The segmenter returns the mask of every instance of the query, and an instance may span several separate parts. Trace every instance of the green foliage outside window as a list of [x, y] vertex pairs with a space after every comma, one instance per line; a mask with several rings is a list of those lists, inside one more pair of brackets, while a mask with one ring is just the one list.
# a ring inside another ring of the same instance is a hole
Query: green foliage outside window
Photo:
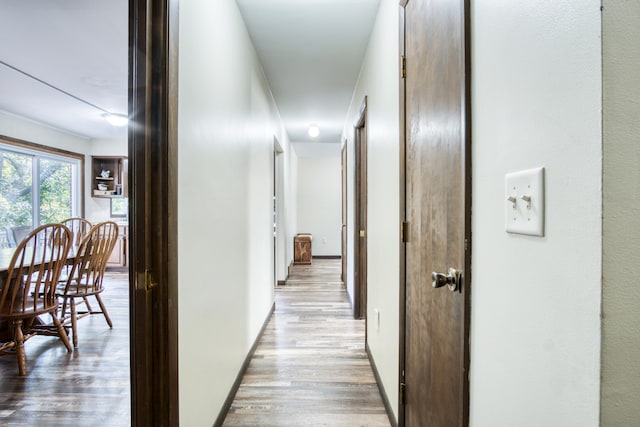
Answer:
[[[0, 233], [4, 234], [6, 227], [25, 226], [33, 226], [34, 214], [39, 217], [39, 224], [59, 222], [72, 216], [73, 165], [69, 162], [43, 157], [37, 157], [22, 153], [0, 150]], [[34, 213], [33, 206], [33, 196], [34, 186], [32, 182], [33, 170], [37, 165], [39, 172], [35, 188], [39, 195], [40, 204], [38, 213]]]
[[0, 227], [23, 226], [32, 225], [32, 157], [17, 153], [4, 152], [0, 151], [1, 166], [0, 171]]
[[70, 164], [55, 160], [45, 159], [41, 159], [40, 164], [40, 223], [44, 224], [48, 223], [59, 222], [72, 216], [72, 208], [71, 203], [72, 197], [71, 190], [72, 168]]

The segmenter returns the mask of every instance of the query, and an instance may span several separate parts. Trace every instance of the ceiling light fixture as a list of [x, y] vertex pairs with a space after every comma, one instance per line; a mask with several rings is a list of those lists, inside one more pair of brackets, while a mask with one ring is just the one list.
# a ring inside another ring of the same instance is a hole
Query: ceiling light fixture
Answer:
[[0, 60], [0, 64], [5, 66], [34, 80], [51, 88], [59, 92], [85, 104], [90, 106], [103, 112], [102, 117], [104, 117], [111, 125], [120, 127], [128, 124], [128, 117], [125, 115], [112, 113], [102, 108], [80, 98], [47, 82], [5, 62]]
[[319, 137], [320, 131], [318, 127], [318, 126], [313, 125], [309, 127], [308, 132], [309, 136], [313, 138]]
[[120, 114], [105, 113], [103, 116], [107, 121], [107, 122], [113, 126], [118, 127], [124, 126], [128, 124], [128, 117], [124, 115]]

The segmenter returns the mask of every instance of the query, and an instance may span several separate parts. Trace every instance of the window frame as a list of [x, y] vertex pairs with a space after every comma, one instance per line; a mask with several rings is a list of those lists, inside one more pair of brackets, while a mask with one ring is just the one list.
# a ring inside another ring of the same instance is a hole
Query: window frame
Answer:
[[[85, 155], [83, 154], [70, 151], [27, 141], [3, 135], [0, 135], [0, 143], [14, 148], [16, 152], [34, 156], [38, 158], [45, 158], [57, 160], [61, 157], [78, 163], [78, 188], [76, 198], [78, 216], [85, 217]], [[39, 192], [34, 192], [34, 209], [37, 205], [38, 212], [40, 207]], [[39, 160], [32, 169], [34, 174], [38, 173]], [[39, 220], [39, 212], [37, 217], [32, 219], [36, 228], [35, 220]], [[32, 178], [32, 182], [37, 182], [37, 175]], [[72, 203], [74, 202], [72, 195]]]

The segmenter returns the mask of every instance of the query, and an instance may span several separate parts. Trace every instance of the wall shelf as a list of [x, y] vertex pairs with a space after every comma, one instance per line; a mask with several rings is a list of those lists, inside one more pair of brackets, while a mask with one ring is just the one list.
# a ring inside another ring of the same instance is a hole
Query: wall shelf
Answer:
[[[95, 198], [118, 198], [127, 197], [128, 192], [127, 185], [127, 157], [103, 156], [92, 156], [92, 176], [93, 178], [91, 186], [91, 196]], [[110, 171], [107, 176], [105, 171]]]

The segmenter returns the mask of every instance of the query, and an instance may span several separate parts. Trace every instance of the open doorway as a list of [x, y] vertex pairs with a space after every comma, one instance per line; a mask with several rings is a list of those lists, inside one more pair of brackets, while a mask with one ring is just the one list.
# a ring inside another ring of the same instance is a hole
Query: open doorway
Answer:
[[284, 285], [287, 274], [286, 255], [286, 235], [284, 210], [284, 150], [277, 138], [274, 135], [273, 162], [273, 230], [274, 234], [273, 239], [273, 279], [275, 285]]
[[[0, 77], [3, 89], [0, 134], [11, 140], [11, 151], [3, 147], [5, 162], [11, 169], [0, 167], [0, 176], [11, 177], [11, 189], [3, 182], [1, 193], [13, 200], [0, 210], [13, 212], [9, 228], [25, 227], [30, 230], [42, 224], [65, 222], [74, 218], [84, 218], [94, 224], [110, 220], [117, 222], [119, 234], [108, 264], [102, 297], [112, 325], [112, 330], [103, 315], [87, 316], [78, 322], [77, 350], [69, 353], [54, 340], [42, 336], [26, 344], [27, 378], [16, 378], [15, 357], [9, 354], [1, 360], [3, 383], [0, 400], [16, 402], [16, 407], [3, 412], [2, 423], [20, 422], [35, 425], [85, 423], [90, 413], [93, 424], [106, 424], [114, 417], [116, 423], [130, 424], [129, 307], [127, 176], [127, 126], [114, 126], [105, 119], [126, 116], [128, 109], [128, 21], [129, 0], [115, 0], [111, 2], [47, 2], [36, 10], [28, 4], [3, 2], [3, 23], [0, 38], [13, 41], [3, 47]], [[41, 403], [42, 385], [48, 382], [56, 385], [56, 392], [47, 398], [49, 422], [42, 412], [29, 410]], [[78, 311], [98, 311], [99, 303], [90, 296], [90, 306], [79, 306]], [[11, 252], [25, 235], [12, 234], [13, 246], [5, 248]], [[89, 391], [88, 384], [101, 385], [96, 393]], [[74, 410], [69, 412], [69, 396], [74, 396]], [[105, 389], [118, 391], [106, 397]], [[42, 321], [50, 322], [49, 316], [43, 316]]]
[[355, 220], [354, 229], [355, 233], [354, 240], [354, 318], [366, 319], [367, 303], [367, 189], [367, 101], [366, 96], [362, 104], [359, 115], [354, 124], [355, 172], [354, 189], [355, 197], [354, 204]]

